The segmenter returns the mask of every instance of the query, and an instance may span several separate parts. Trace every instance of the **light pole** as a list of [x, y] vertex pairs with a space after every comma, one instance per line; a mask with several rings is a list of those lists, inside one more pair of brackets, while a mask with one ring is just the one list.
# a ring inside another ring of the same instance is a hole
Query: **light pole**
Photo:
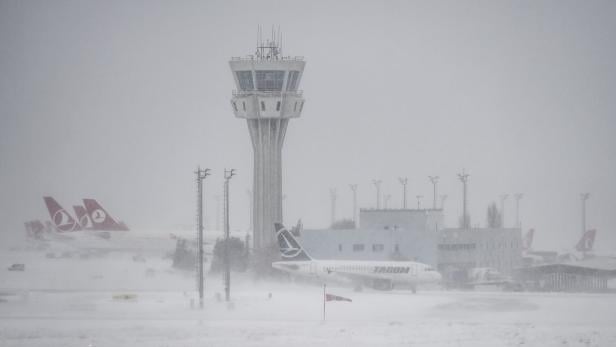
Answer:
[[333, 226], [336, 220], [336, 207], [337, 193], [335, 188], [331, 188], [330, 190], [331, 210], [331, 224], [329, 225]]
[[353, 212], [352, 216], [355, 227], [356, 229], [357, 227], [357, 184], [349, 184], [350, 188], [353, 194]]
[[374, 180], [371, 182], [375, 185], [376, 189], [376, 209], [380, 209], [381, 191], [380, 189], [382, 181], [380, 180]]
[[198, 193], [197, 197], [198, 213], [197, 223], [198, 237], [198, 256], [197, 271], [198, 285], [197, 283], [199, 298], [199, 305], [201, 309], [203, 309], [204, 303], [204, 279], [203, 256], [203, 186], [202, 181], [211, 173], [209, 169], [202, 170], [199, 166], [195, 173], [197, 178], [197, 187]]
[[459, 178], [463, 185], [463, 206], [462, 227], [464, 229], [468, 229], [469, 227], [469, 220], [467, 212], [467, 185], [469, 174], [465, 173], [464, 169], [461, 174], [458, 174], [458, 178]]
[[521, 223], [519, 209], [520, 205], [520, 201], [523, 197], [523, 195], [522, 193], [513, 194], [516, 201], [516, 227], [520, 229], [521, 229]]
[[407, 209], [407, 188], [408, 178], [404, 177], [405, 178], [400, 177], [399, 180], [400, 183], [403, 187], [403, 198], [402, 203], [403, 209]]
[[437, 188], [439, 177], [440, 176], [428, 176], [429, 179], [433, 185], [433, 209], [436, 210], [437, 208]]
[[586, 201], [589, 199], [590, 195], [589, 193], [582, 193], [581, 195], [580, 193], [582, 212], [582, 237], [583, 237], [586, 231]]
[[508, 196], [508, 194], [501, 194], [500, 197], [500, 201], [501, 219], [501, 228], [504, 228], [505, 226], [505, 201], [507, 200]]
[[235, 169], [231, 169], [229, 170], [225, 169], [224, 174], [225, 181], [224, 184], [224, 198], [225, 206], [224, 213], [225, 211], [224, 226], [225, 231], [224, 256], [224, 260], [225, 270], [224, 274], [225, 294], [225, 299], [227, 302], [230, 301], [230, 270], [229, 247], [230, 230], [229, 221], [229, 182], [231, 178], [235, 175]]

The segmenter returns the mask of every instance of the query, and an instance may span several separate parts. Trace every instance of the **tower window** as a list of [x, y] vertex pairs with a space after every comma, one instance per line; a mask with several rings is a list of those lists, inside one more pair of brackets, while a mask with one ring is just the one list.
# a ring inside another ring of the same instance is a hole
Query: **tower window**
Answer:
[[297, 100], [294, 105], [294, 112], [298, 111], [297, 110]]
[[264, 111], [265, 111], [266, 107], [265, 109], [265, 105], [264, 101], [261, 101], [261, 110]]
[[281, 102], [279, 101], [278, 100], [276, 107], [276, 111], [280, 111], [281, 106]]
[[254, 90], [252, 71], [237, 71], [237, 77], [239, 82], [239, 86], [241, 90], [245, 91], [249, 91]]
[[296, 91], [297, 89], [297, 84], [299, 75], [299, 71], [290, 71], [289, 74], [286, 91]]
[[267, 70], [262, 70], [260, 71], [256, 71], [256, 78], [257, 90], [262, 91], [281, 91], [284, 80], [285, 71]]
[[246, 106], [245, 101], [242, 101], [243, 111], [246, 111]]
[[304, 101], [302, 101], [300, 108], [300, 112], [302, 112], [304, 104]]
[[237, 112], [238, 111], [237, 107], [236, 102], [232, 102], [233, 107], [235, 112]]

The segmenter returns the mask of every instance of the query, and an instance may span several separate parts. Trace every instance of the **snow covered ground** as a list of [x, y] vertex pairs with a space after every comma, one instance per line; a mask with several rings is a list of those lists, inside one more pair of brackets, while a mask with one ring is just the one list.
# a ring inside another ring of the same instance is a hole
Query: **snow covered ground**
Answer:
[[[327, 292], [351, 298], [353, 302], [327, 302], [327, 320], [322, 322], [323, 289], [317, 285], [300, 283], [275, 283], [253, 280], [247, 275], [234, 275], [232, 282], [232, 307], [218, 299], [222, 294], [222, 282], [219, 275], [210, 275], [206, 280], [205, 310], [191, 308], [191, 301], [195, 304], [194, 281], [191, 273], [172, 270], [168, 259], [152, 256], [146, 258], [145, 262], [134, 261], [129, 253], [114, 253], [87, 259], [45, 259], [45, 252], [0, 250], [0, 346], [317, 346], [616, 346], [616, 294], [598, 294], [472, 292], [421, 290], [416, 294], [402, 290], [387, 292], [368, 290], [357, 292], [345, 287], [329, 286]], [[26, 263], [26, 272], [10, 272], [5, 269], [16, 261]], [[118, 294], [137, 295], [126, 299], [113, 298]]]

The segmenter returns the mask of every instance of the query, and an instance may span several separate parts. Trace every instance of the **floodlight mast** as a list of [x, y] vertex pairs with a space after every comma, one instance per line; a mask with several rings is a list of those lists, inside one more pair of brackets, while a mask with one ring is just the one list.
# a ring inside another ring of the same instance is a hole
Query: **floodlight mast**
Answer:
[[357, 228], [357, 184], [349, 184], [350, 188], [353, 194], [353, 212], [352, 216], [355, 228]]
[[383, 181], [374, 179], [372, 182], [375, 185], [376, 189], [376, 208], [377, 210], [381, 208], [381, 184], [382, 182]]
[[463, 169], [462, 173], [458, 174], [458, 179], [462, 182], [463, 186], [463, 206], [462, 227], [464, 229], [468, 229], [470, 223], [467, 212], [467, 185], [469, 174], [465, 173]]
[[197, 220], [198, 240], [198, 248], [197, 271], [197, 286], [199, 297], [199, 306], [202, 310], [204, 306], [204, 279], [203, 256], [203, 229], [204, 231], [203, 222], [203, 187], [202, 183], [205, 178], [210, 175], [210, 169], [202, 170], [199, 166], [195, 173], [197, 178], [197, 194], [198, 216]]
[[224, 273], [225, 299], [227, 302], [230, 301], [230, 282], [231, 278], [230, 271], [229, 246], [230, 233], [229, 218], [229, 182], [232, 177], [235, 176], [235, 169], [231, 169], [229, 170], [225, 169], [224, 174], [224, 198], [225, 206], [224, 213], [225, 211], [224, 226], [225, 231], [224, 252], [224, 265], [225, 269]]
[[402, 178], [401, 176], [398, 180], [403, 187], [403, 196], [402, 205], [403, 209], [407, 209], [407, 190], [408, 178], [406, 177]]
[[433, 209], [436, 210], [437, 208], [437, 188], [439, 177], [440, 176], [428, 176], [429, 179], [433, 185]]

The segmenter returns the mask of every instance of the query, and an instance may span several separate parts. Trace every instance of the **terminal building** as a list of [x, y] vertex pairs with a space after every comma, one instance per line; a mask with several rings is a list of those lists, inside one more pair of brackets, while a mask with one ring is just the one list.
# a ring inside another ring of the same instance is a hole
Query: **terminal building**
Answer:
[[436, 267], [438, 263], [437, 254], [438, 233], [443, 223], [443, 214], [441, 209], [360, 209], [359, 219], [361, 227], [356, 229], [327, 229], [313, 230], [305, 229], [300, 232], [300, 239], [302, 244], [311, 256], [317, 259], [392, 260], [408, 260], [422, 262]]
[[421, 262], [437, 267], [447, 281], [463, 280], [461, 274], [473, 268], [486, 267], [495, 269], [504, 275], [511, 275], [514, 269], [522, 266], [522, 242], [520, 228], [495, 228], [491, 229], [477, 228], [462, 229], [454, 228], [443, 228], [443, 209], [361, 209], [359, 216], [360, 227], [356, 229], [339, 229], [301, 230], [300, 240], [310, 255], [316, 259], [391, 260], [408, 260]]
[[521, 232], [519, 228], [471, 228], [465, 229], [455, 228], [442, 229], [439, 233], [438, 256], [439, 260], [438, 269], [445, 279], [451, 281], [462, 281], [470, 269], [477, 268], [490, 268], [495, 269], [503, 275], [509, 276], [513, 274], [513, 270], [522, 266], [522, 243]]

